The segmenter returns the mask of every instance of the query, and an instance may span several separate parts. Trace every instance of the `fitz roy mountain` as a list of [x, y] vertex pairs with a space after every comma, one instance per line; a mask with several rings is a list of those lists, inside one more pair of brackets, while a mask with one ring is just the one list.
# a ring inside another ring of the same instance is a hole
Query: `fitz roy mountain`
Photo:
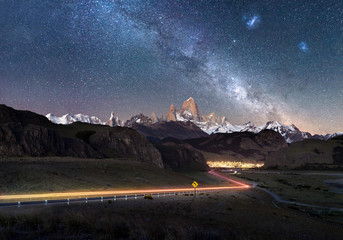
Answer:
[[[80, 114], [73, 115], [67, 114], [61, 117], [57, 117], [50, 113], [45, 116], [52, 122], [58, 124], [70, 124], [74, 122], [84, 122], [94, 124], [108, 125], [112, 127], [119, 126], [131, 127], [136, 129], [141, 128], [139, 125], [147, 127], [153, 126], [155, 124], [165, 122], [191, 122], [207, 134], [223, 133], [246, 132], [258, 133], [264, 130], [272, 130], [279, 133], [286, 141], [288, 143], [295, 142], [310, 138], [314, 138], [323, 140], [327, 140], [335, 136], [343, 135], [343, 132], [339, 132], [325, 135], [319, 135], [317, 134], [312, 136], [310, 133], [301, 131], [294, 125], [287, 126], [276, 121], [270, 121], [261, 126], [256, 126], [250, 122], [240, 125], [233, 125], [225, 116], [217, 116], [214, 112], [207, 115], [200, 115], [197, 105], [192, 97], [183, 102], [180, 110], [176, 108], [172, 103], [165, 117], [158, 117], [154, 112], [147, 116], [143, 114], [139, 114], [134, 116], [125, 122], [121, 121], [112, 111], [110, 119], [106, 122], [103, 122], [97, 117]], [[195, 129], [192, 126], [192, 131]], [[157, 127], [160, 128], [161, 124]], [[187, 125], [188, 128], [191, 125]]]

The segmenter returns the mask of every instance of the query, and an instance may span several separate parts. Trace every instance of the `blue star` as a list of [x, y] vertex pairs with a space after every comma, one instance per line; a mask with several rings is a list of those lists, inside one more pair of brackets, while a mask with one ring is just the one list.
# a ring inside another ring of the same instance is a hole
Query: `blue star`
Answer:
[[303, 41], [299, 43], [298, 46], [299, 50], [303, 52], [308, 52], [309, 49], [307, 43], [304, 41]]

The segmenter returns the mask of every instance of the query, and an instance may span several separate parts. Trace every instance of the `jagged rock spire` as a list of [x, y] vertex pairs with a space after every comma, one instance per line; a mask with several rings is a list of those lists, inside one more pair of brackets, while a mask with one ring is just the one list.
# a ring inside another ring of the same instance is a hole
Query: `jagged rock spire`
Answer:
[[172, 105], [171, 103], [171, 105], [167, 113], [166, 117], [166, 121], [176, 121], [176, 110], [173, 103]]
[[117, 116], [116, 118], [114, 112], [111, 112], [111, 114], [110, 118], [106, 123], [106, 125], [108, 125], [112, 127], [117, 126], [121, 126], [121, 122]]
[[193, 120], [199, 121], [200, 119], [199, 111], [197, 105], [192, 97], [190, 97], [190, 98], [183, 102], [183, 104], [181, 108], [181, 113], [184, 117], [189, 118]]
[[152, 112], [150, 115], [150, 119], [151, 119], [153, 123], [159, 122], [159, 118], [157, 116], [155, 112]]

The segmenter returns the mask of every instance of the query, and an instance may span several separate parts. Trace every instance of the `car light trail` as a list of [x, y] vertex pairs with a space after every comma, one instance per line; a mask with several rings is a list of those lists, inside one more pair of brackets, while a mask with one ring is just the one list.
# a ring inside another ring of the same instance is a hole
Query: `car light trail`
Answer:
[[219, 174], [212, 170], [213, 171], [209, 171], [210, 174], [214, 175], [227, 180], [234, 183], [239, 185], [245, 188], [250, 188], [250, 185], [245, 184], [241, 182], [234, 180]]
[[[26, 199], [41, 199], [64, 198], [78, 197], [103, 196], [123, 195], [128, 194], [145, 194], [158, 193], [179, 192], [183, 192], [194, 191], [194, 188], [172, 188], [168, 189], [164, 188], [165, 189], [146, 189], [142, 190], [136, 189], [117, 191], [91, 191], [77, 192], [55, 193], [28, 194], [4, 195], [0, 196], [0, 200], [5, 200]], [[226, 190], [233, 189], [241, 189], [250, 188], [250, 186], [246, 184], [236, 181], [221, 175], [211, 170], [209, 173], [216, 176], [223, 178], [229, 181], [238, 185], [239, 186], [215, 187], [209, 187], [197, 188], [197, 191]]]

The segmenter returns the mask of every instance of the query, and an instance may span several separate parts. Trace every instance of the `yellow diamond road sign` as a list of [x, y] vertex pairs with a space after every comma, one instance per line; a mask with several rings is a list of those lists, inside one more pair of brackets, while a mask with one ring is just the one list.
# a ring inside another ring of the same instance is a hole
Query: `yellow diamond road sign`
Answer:
[[198, 184], [195, 180], [192, 184], [192, 185], [195, 189], [198, 185]]

